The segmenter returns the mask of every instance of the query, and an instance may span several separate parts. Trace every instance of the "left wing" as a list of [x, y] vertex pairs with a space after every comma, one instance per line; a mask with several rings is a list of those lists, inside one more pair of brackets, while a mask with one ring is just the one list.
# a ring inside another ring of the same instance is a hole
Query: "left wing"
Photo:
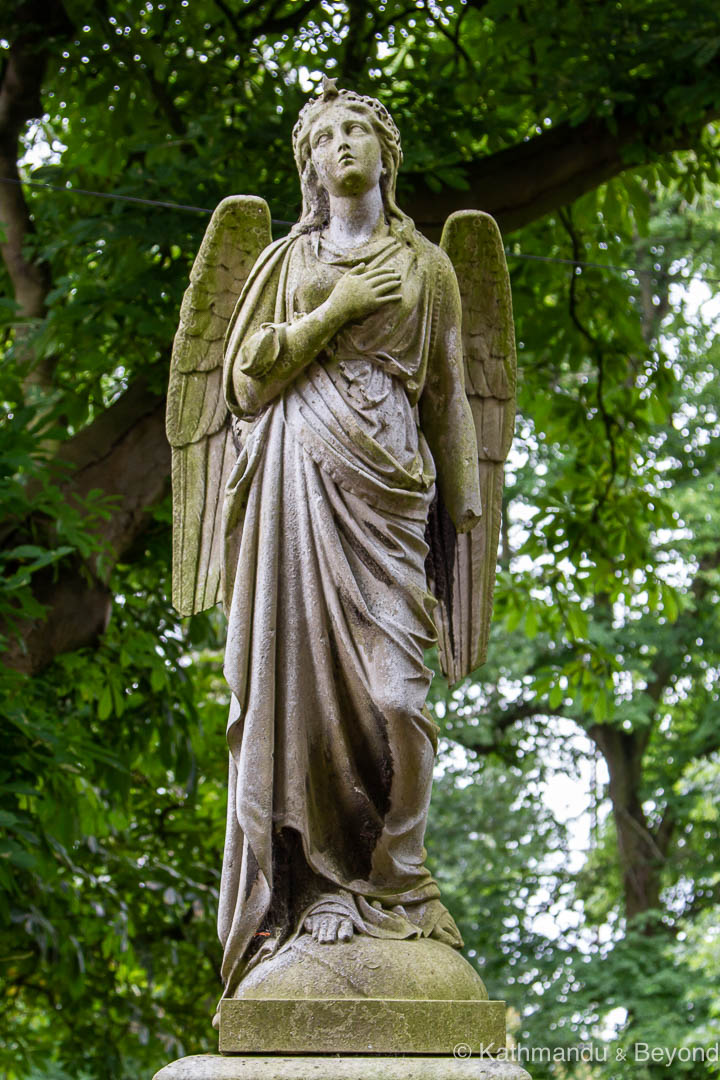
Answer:
[[468, 533], [456, 535], [448, 520], [443, 528], [444, 507], [435, 507], [436, 520], [429, 530], [432, 553], [431, 563], [442, 570], [443, 581], [436, 591], [439, 601], [435, 616], [441, 667], [452, 684], [477, 669], [486, 659], [492, 611], [502, 508], [503, 467], [513, 438], [515, 410], [516, 358], [510, 283], [500, 231], [491, 215], [472, 210], [453, 213], [445, 224], [440, 244], [454, 264], [463, 306], [462, 331], [466, 390], [476, 428], [483, 516], [478, 525]]

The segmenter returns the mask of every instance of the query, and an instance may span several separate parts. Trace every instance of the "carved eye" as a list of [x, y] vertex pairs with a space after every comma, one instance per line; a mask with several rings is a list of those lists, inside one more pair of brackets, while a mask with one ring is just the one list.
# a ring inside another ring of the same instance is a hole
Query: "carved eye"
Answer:
[[317, 138], [314, 145], [317, 147], [323, 145], [329, 141], [330, 137], [328, 133], [321, 133]]

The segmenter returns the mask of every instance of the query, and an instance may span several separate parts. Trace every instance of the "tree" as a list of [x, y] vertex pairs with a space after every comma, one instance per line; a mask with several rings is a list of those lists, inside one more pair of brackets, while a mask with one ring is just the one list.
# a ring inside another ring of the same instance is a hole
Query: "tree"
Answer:
[[[222, 730], [223, 688], [217, 672], [222, 626], [214, 614], [179, 625], [168, 604], [168, 454], [163, 431], [163, 398], [177, 309], [208, 215], [137, 200], [211, 209], [229, 191], [261, 192], [279, 221], [295, 219], [299, 197], [289, 150], [291, 125], [321, 69], [387, 101], [403, 133], [406, 153], [400, 202], [432, 236], [453, 208], [476, 205], [495, 214], [508, 238], [523, 379], [497, 600], [497, 630], [487, 668], [453, 693], [436, 691], [444, 732], [468, 756], [439, 783], [431, 839], [440, 860], [444, 835], [453, 836], [438, 872], [456, 896], [468, 941], [497, 985], [516, 985], [532, 1033], [537, 980], [568, 1040], [580, 1030], [570, 1013], [600, 1016], [608, 986], [587, 974], [623, 970], [629, 949], [667, 958], [683, 925], [707, 918], [719, 899], [706, 775], [717, 755], [718, 588], [716, 336], [689, 309], [682, 291], [712, 277], [720, 69], [714, 7], [702, 0], [686, 13], [659, 0], [610, 4], [477, 2], [463, 4], [196, 0], [187, 5], [29, 2], [3, 17], [0, 98], [0, 220], [5, 224], [2, 395], [13, 424], [0, 432], [4, 516], [0, 605], [5, 649], [1, 684], [9, 769], [1, 781], [0, 815], [9, 835], [0, 869], [11, 933], [1, 939], [14, 1027], [8, 1062], [60, 1047], [59, 1059], [100, 1076], [110, 1060], [128, 1075], [158, 1060], [157, 1038], [179, 1052], [179, 1031], [201, 1046], [205, 1021], [161, 971], [171, 948], [180, 979], [201, 954], [204, 1001], [213, 995], [212, 906], [222, 821], [222, 766], [209, 741]], [[452, 867], [452, 854], [470, 864], [461, 806], [489, 814], [504, 774], [517, 818], [506, 837], [523, 851], [528, 834], [542, 859], [566, 843], [557, 825], [534, 822], [531, 801], [520, 797], [559, 753], [554, 731], [561, 722], [586, 735], [607, 764], [612, 817], [581, 873], [542, 869], [544, 905], [579, 903], [586, 923], [574, 949], [592, 927], [614, 926], [616, 968], [586, 965], [570, 947], [540, 941], [532, 921], [519, 919], [498, 948], [489, 927], [510, 914], [522, 863], [487, 845], [484, 866], [504, 884], [486, 892], [484, 924]], [[693, 1021], [700, 1025], [710, 1006], [698, 998]], [[82, 1007], [65, 1020], [69, 992]], [[63, 987], [47, 978], [52, 955]]]

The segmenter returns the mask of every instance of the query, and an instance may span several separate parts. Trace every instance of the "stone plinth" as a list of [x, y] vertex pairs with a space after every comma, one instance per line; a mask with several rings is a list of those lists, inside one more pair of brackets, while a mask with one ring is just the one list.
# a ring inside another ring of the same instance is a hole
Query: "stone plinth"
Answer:
[[223, 1052], [262, 1053], [341, 1054], [451, 1054], [457, 1045], [482, 1046], [488, 1052], [496, 1052], [505, 1045], [505, 1007], [502, 1001], [367, 999], [356, 1000], [323, 998], [226, 1001], [221, 1004], [219, 1049]]
[[484, 984], [477, 973], [458, 951], [429, 938], [416, 941], [379, 939], [357, 934], [349, 943], [320, 944], [306, 933], [249, 972], [239, 985], [235, 998], [222, 1000], [219, 1011], [220, 1051], [224, 1053], [264, 1054], [451, 1054], [459, 1043], [494, 1053], [505, 1046], [505, 1010], [503, 1001], [489, 1001]]
[[369, 1057], [307, 1056], [287, 1057], [199, 1055], [180, 1059], [166, 1066], [157, 1073], [154, 1080], [531, 1080], [529, 1074], [518, 1064], [483, 1058], [456, 1059], [452, 1057]]

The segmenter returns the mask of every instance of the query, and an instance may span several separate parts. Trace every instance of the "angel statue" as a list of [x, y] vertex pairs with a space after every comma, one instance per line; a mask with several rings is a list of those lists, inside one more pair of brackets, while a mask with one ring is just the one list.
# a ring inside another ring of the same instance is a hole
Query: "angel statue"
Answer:
[[173, 451], [173, 601], [181, 615], [193, 614], [222, 601], [228, 622], [224, 672], [232, 693], [228, 724], [229, 802], [219, 910], [224, 997], [238, 997], [242, 980], [301, 935], [327, 948], [363, 934], [375, 939], [432, 939], [460, 948], [462, 939], [425, 864], [424, 838], [438, 732], [425, 703], [431, 677], [423, 653], [437, 643], [442, 671], [454, 683], [485, 660], [500, 524], [502, 472], [513, 428], [515, 361], [509, 284], [500, 234], [490, 216], [472, 210], [451, 215], [438, 247], [425, 238], [396, 204], [396, 180], [402, 157], [399, 131], [383, 104], [324, 80], [322, 94], [304, 105], [292, 135], [302, 194], [302, 214], [288, 235], [271, 242], [269, 207], [259, 197], [228, 197], [216, 208], [195, 261], [173, 349], [166, 424]]

